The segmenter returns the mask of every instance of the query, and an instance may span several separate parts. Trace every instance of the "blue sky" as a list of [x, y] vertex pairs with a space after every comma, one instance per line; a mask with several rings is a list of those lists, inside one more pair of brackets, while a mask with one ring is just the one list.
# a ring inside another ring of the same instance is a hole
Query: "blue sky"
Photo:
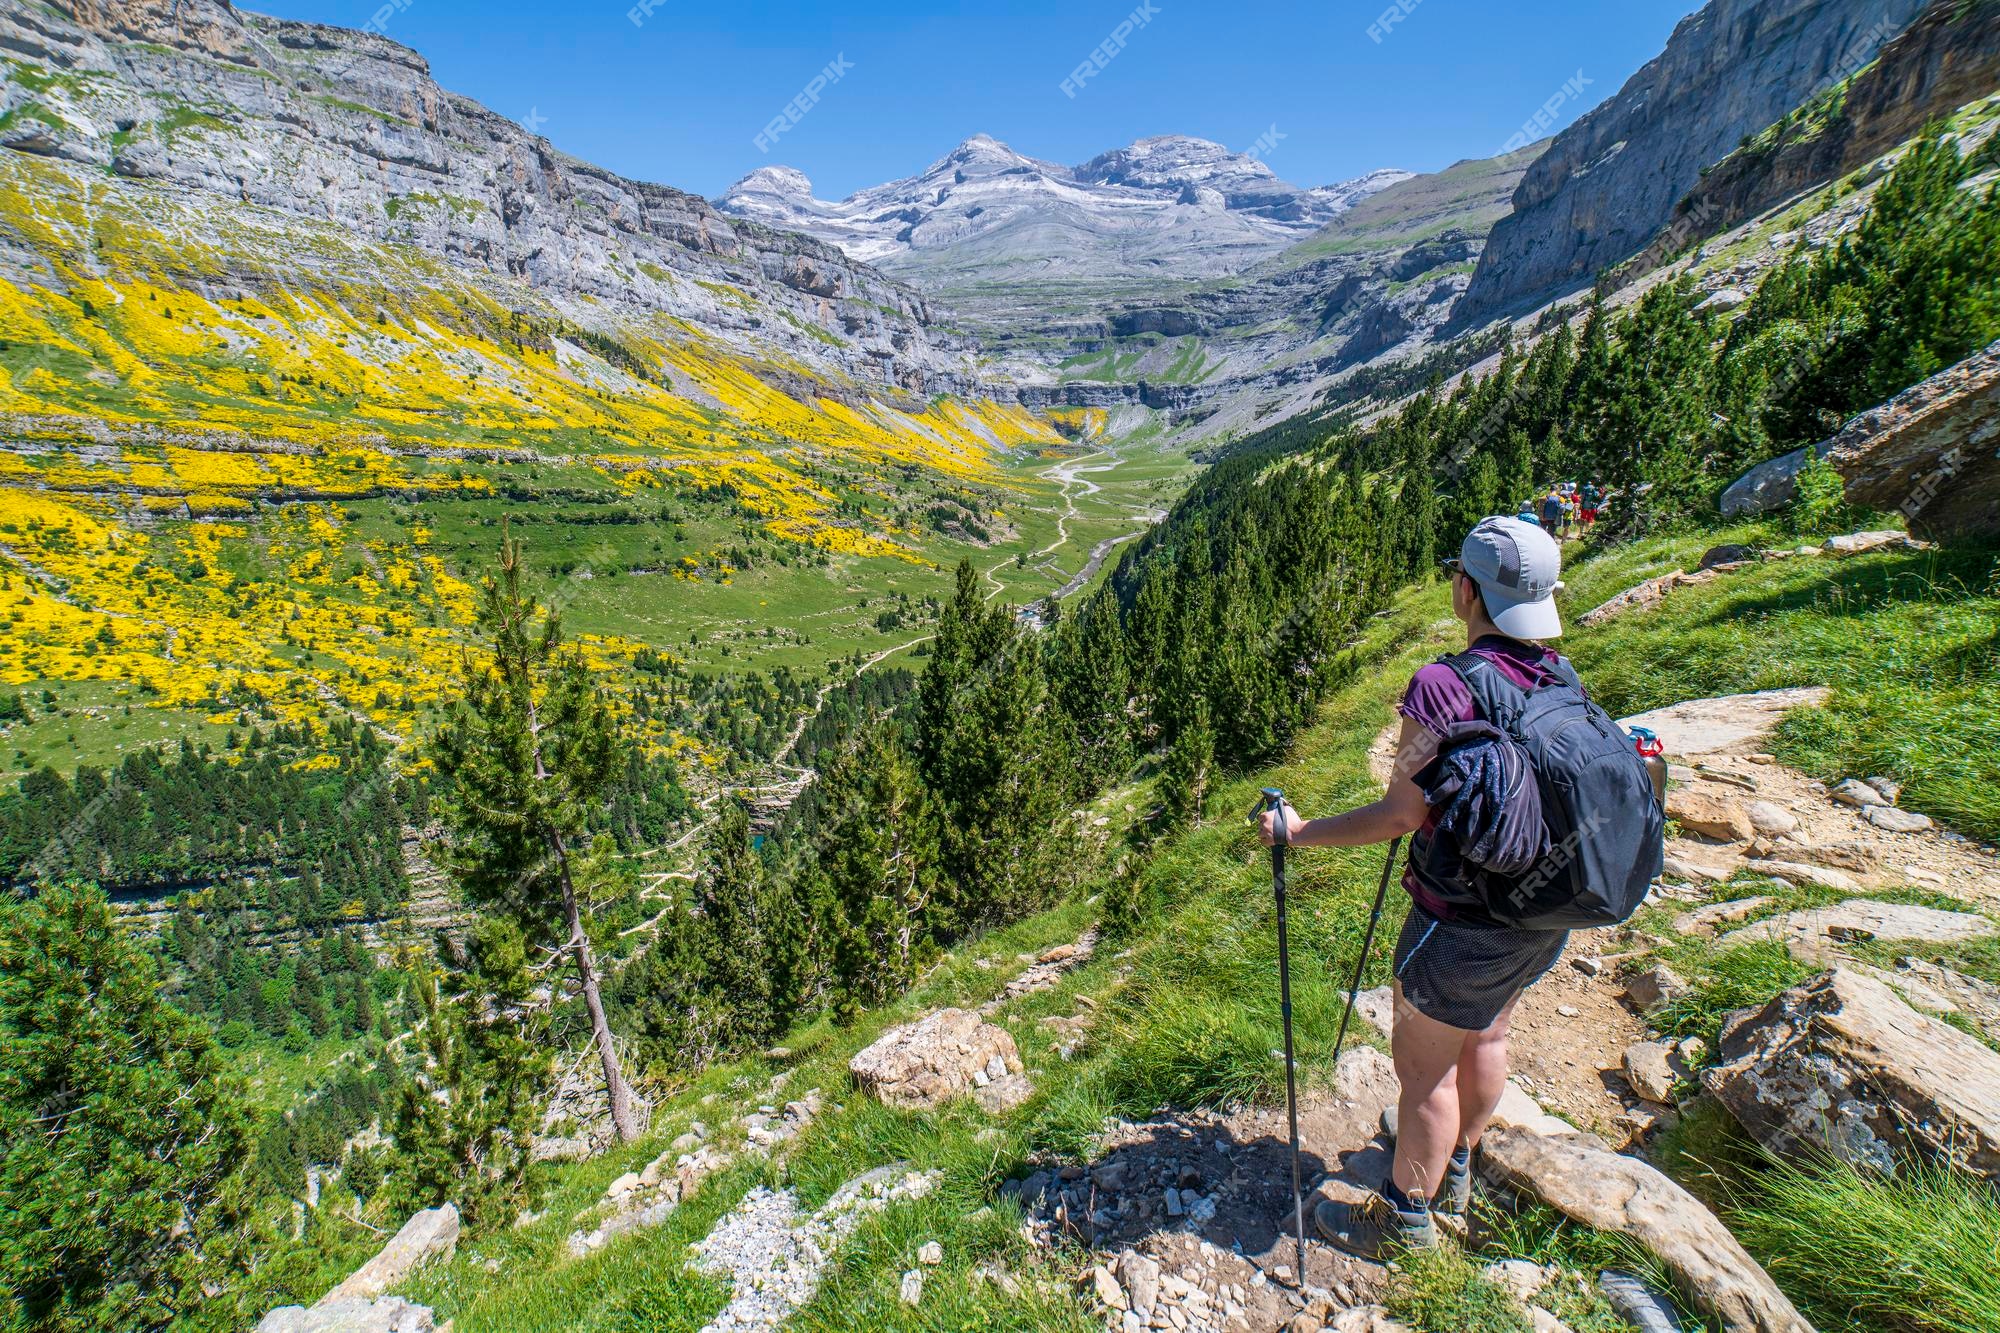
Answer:
[[[1300, 185], [1322, 185], [1386, 165], [1424, 171], [1497, 152], [1555, 98], [1548, 124], [1557, 129], [1608, 96], [1655, 53], [1695, 0], [1553, 0], [1500, 4], [1482, 0], [1232, 0], [1148, 0], [1151, 12], [1071, 95], [1062, 86], [1134, 12], [1132, 0], [999, 0], [897, 4], [866, 0], [569, 0], [248, 0], [247, 8], [358, 28], [386, 9], [379, 31], [422, 52], [442, 85], [538, 128], [562, 150], [625, 174], [714, 196], [754, 167], [780, 163], [806, 171], [823, 198], [914, 173], [973, 133], [990, 133], [1032, 156], [1073, 164], [1147, 134], [1188, 133], [1244, 149], [1267, 137], [1271, 169]], [[765, 150], [755, 141], [816, 76], [841, 57], [848, 67]]]

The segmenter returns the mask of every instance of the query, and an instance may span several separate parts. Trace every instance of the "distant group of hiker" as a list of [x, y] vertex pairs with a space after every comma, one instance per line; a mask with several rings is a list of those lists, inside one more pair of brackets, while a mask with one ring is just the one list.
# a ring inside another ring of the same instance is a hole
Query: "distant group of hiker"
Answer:
[[[1312, 1214], [1322, 1236], [1343, 1249], [1372, 1259], [1438, 1243], [1434, 1214], [1464, 1214], [1473, 1191], [1472, 1160], [1508, 1080], [1508, 1027], [1520, 995], [1562, 957], [1571, 930], [1614, 924], [1635, 912], [1662, 868], [1664, 768], [1655, 738], [1627, 733], [1594, 703], [1570, 663], [1546, 644], [1564, 630], [1556, 604], [1561, 568], [1558, 523], [1496, 516], [1480, 521], [1445, 567], [1455, 615], [1466, 627], [1466, 650], [1419, 669], [1402, 697], [1397, 762], [1382, 798], [1328, 818], [1301, 819], [1274, 790], [1258, 829], [1272, 847], [1282, 931], [1285, 848], [1391, 844], [1383, 885], [1405, 835], [1412, 840], [1401, 883], [1411, 900], [1394, 950], [1392, 1055], [1400, 1086], [1390, 1176], [1364, 1206], [1324, 1200]], [[1558, 518], [1594, 522], [1603, 493], [1595, 484], [1549, 493]], [[1348, 1005], [1362, 976], [1358, 964]]]
[[1568, 540], [1582, 535], [1597, 522], [1606, 498], [1603, 488], [1594, 480], [1580, 485], [1575, 481], [1557, 483], [1536, 499], [1524, 500], [1516, 516], [1519, 521], [1536, 525], [1560, 540]]

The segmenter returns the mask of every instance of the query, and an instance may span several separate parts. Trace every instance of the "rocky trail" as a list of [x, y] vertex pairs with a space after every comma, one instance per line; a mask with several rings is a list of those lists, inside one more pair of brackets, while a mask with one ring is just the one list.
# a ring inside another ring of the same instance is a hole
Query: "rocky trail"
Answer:
[[[1981, 1163], [2000, 1135], [2000, 1056], [1919, 1010], [1959, 1014], [1995, 1032], [2000, 988], [1915, 959], [1882, 971], [1855, 960], [1847, 947], [1872, 940], [1977, 938], [1997, 929], [1988, 916], [1862, 898], [1745, 924], [1766, 902], [1738, 883], [1703, 902], [1737, 874], [1860, 894], [1916, 884], [1984, 905], [2000, 901], [2000, 860], [1892, 803], [1888, 788], [1833, 789], [1777, 764], [1760, 747], [1785, 711], [1822, 702], [1823, 689], [1696, 701], [1630, 720], [1660, 732], [1675, 763], [1676, 836], [1659, 899], [1689, 901], [1677, 930], [1782, 937], [1800, 958], [1835, 971], [1725, 1029], [1724, 1062], [1703, 1074], [1700, 1048], [1658, 1038], [1645, 1017], [1683, 983], [1648, 958], [1662, 942], [1630, 927], [1577, 935], [1564, 962], [1525, 996], [1514, 1023], [1514, 1077], [1482, 1161], [1490, 1189], [1541, 1200], [1587, 1224], [1633, 1235], [1677, 1276], [1680, 1299], [1732, 1329], [1801, 1330], [1810, 1327], [1716, 1217], [1644, 1160], [1647, 1140], [1674, 1116], [1685, 1088], [1708, 1089], [1767, 1143], [1826, 1142], [1808, 1127], [1815, 1106], [1846, 1110], [1835, 1145], [1882, 1156], [1895, 1141]], [[1094, 1257], [1082, 1287], [1113, 1329], [1386, 1332], [1403, 1328], [1378, 1303], [1390, 1274], [1321, 1243], [1309, 1227], [1303, 1287], [1293, 1273], [1287, 1132], [1283, 1109], [1174, 1113], [1109, 1128], [1091, 1162], [1054, 1162], [1005, 1188], [1022, 1200], [1044, 1242], [1083, 1245]], [[1300, 1121], [1303, 1176], [1311, 1197], [1358, 1199], [1384, 1180], [1393, 1144], [1381, 1129], [1397, 1087], [1387, 1057], [1367, 1047], [1344, 1055], [1332, 1091], [1305, 1096]], [[1520, 1260], [1493, 1263], [1487, 1274], [1516, 1293], [1537, 1331], [1565, 1327], [1536, 1297], [1582, 1279]], [[1362, 997], [1361, 1015], [1386, 1039], [1395, 1000], [1386, 988]], [[1603, 1294], [1624, 1312], [1667, 1295], [1615, 1282]], [[1393, 758], [1393, 727], [1370, 750], [1376, 776], [1385, 781]], [[1714, 805], [1717, 822], [1690, 824], [1685, 812]], [[1860, 1035], [1845, 1044], [1810, 1034], [1851, 1030]], [[1894, 1087], [1891, 1107], [1869, 1088]], [[1897, 1136], [1903, 1121], [1929, 1129]]]

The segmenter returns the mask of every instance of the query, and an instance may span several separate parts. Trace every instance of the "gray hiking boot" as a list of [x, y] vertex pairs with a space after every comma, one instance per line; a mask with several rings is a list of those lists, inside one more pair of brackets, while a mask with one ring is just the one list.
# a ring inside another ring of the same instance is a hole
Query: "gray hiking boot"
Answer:
[[1314, 1210], [1314, 1224], [1324, 1238], [1342, 1250], [1365, 1259], [1382, 1261], [1405, 1249], [1436, 1247], [1439, 1237], [1426, 1200], [1420, 1195], [1411, 1198], [1412, 1209], [1407, 1211], [1394, 1207], [1384, 1195], [1372, 1192], [1360, 1205], [1324, 1199]]
[[[1470, 1161], [1461, 1167], [1456, 1161], [1448, 1160], [1437, 1198], [1431, 1205], [1432, 1211], [1441, 1216], [1462, 1217], [1469, 1211], [1474, 1185]], [[1397, 1136], [1398, 1108], [1392, 1104], [1384, 1109], [1381, 1118], [1381, 1129], [1393, 1148]]]

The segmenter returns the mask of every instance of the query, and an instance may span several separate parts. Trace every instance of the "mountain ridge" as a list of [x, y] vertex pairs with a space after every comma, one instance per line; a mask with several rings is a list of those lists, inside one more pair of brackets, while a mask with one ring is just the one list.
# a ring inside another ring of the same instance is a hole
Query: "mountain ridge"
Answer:
[[[923, 297], [819, 241], [722, 215], [699, 196], [664, 184], [635, 181], [564, 153], [517, 122], [433, 82], [424, 57], [378, 34], [261, 15], [214, 0], [110, 0], [104, 4], [0, 5], [0, 37], [14, 60], [45, 63], [34, 91], [10, 82], [0, 147], [127, 183], [277, 209], [376, 241], [414, 245], [465, 272], [548, 295], [611, 304], [644, 316], [685, 320], [767, 360], [774, 354], [858, 387], [913, 394], [993, 390]], [[785, 316], [767, 320], [714, 288], [746, 287]]]
[[1333, 185], [1305, 189], [1280, 179], [1257, 153], [1233, 153], [1220, 144], [1186, 135], [1150, 135], [1071, 167], [1022, 154], [994, 136], [979, 134], [966, 139], [915, 175], [859, 190], [838, 201], [814, 197], [808, 176], [794, 168], [777, 164], [748, 173], [714, 202], [720, 213], [804, 232], [932, 291], [1014, 270], [1045, 278], [1148, 278], [1171, 267], [1176, 278], [1234, 273], [1315, 232], [1361, 199], [1412, 175], [1389, 168]]
[[1674, 206], [1741, 138], [1761, 132], [1823, 89], [1856, 72], [1923, 11], [1929, 0], [1713, 0], [1677, 24], [1663, 52], [1635, 73], [1614, 95], [1555, 136], [1515, 193], [1512, 215], [1498, 224], [1453, 318], [1462, 327], [1524, 309], [1593, 279], [1600, 270], [1638, 253], [1672, 217]]

